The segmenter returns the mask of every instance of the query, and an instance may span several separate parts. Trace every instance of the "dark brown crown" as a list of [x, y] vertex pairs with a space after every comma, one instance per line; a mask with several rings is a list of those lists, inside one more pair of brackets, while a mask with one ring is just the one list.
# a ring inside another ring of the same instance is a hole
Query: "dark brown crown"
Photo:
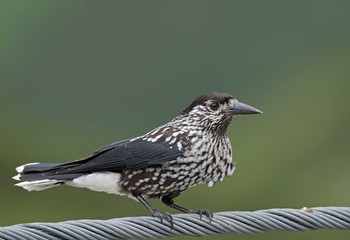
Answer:
[[220, 104], [222, 104], [234, 98], [230, 94], [222, 92], [211, 92], [200, 96], [193, 101], [182, 113], [189, 113], [195, 106], [202, 105], [209, 100], [212, 100], [217, 102]]

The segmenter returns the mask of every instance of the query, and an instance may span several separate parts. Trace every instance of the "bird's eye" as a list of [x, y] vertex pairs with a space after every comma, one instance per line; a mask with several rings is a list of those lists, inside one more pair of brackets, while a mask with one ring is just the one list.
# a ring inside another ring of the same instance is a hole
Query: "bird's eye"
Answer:
[[219, 103], [215, 101], [210, 102], [208, 103], [208, 107], [209, 107], [213, 110], [217, 110], [219, 106]]

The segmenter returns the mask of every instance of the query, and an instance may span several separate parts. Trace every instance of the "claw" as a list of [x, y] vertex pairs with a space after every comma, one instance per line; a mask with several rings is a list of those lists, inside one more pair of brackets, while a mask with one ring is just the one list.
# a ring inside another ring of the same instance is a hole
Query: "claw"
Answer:
[[209, 218], [210, 221], [212, 221], [213, 217], [214, 217], [212, 212], [208, 210], [204, 210], [203, 212], [205, 216]]
[[153, 217], [156, 217], [160, 219], [161, 223], [163, 223], [163, 219], [169, 223], [170, 223], [171, 227], [172, 230], [173, 228], [173, 217], [168, 213], [164, 213], [159, 211], [155, 209], [153, 209], [152, 214]]
[[200, 215], [200, 219], [202, 219], [203, 214], [204, 215], [208, 218], [209, 218], [210, 222], [211, 220], [212, 222], [213, 214], [211, 211], [207, 210], [192, 210], [188, 213], [193, 213], [198, 214]]
[[164, 213], [159, 211], [154, 208], [149, 204], [147, 202], [142, 196], [143, 195], [134, 195], [134, 197], [144, 205], [150, 212], [153, 217], [156, 217], [160, 219], [161, 223], [163, 223], [163, 219], [170, 223], [171, 227], [172, 230], [173, 228], [173, 220], [172, 216], [168, 213]]

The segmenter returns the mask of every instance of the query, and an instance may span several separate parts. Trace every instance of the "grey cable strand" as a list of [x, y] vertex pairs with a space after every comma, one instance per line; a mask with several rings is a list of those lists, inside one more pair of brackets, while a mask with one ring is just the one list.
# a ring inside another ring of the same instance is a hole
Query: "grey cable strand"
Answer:
[[215, 213], [211, 223], [207, 217], [200, 219], [199, 215], [191, 214], [179, 214], [173, 215], [174, 225], [172, 229], [167, 222], [161, 223], [158, 218], [150, 217], [129, 217], [106, 220], [77, 220], [55, 223], [35, 223], [21, 224], [4, 227], [0, 227], [0, 239], [12, 240], [45, 239], [66, 239], [89, 240], [112, 239], [139, 238], [161, 238], [173, 236], [206, 236], [230, 233], [257, 233], [276, 230], [287, 231], [301, 231], [323, 229], [350, 230], [350, 208], [346, 207], [319, 207], [315, 208], [302, 210], [298, 209], [276, 209], [260, 210], [252, 212], [240, 211]]

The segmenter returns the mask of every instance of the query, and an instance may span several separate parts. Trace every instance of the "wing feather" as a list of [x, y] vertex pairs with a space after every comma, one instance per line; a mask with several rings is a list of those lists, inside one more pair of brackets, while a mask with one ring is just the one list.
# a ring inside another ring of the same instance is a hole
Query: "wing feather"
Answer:
[[169, 161], [174, 160], [183, 155], [183, 151], [179, 150], [175, 144], [170, 144], [163, 141], [155, 142], [151, 142], [146, 140], [138, 139], [134, 140], [128, 139], [108, 145], [97, 150], [90, 156], [84, 159], [61, 165], [64, 168], [57, 167], [56, 174], [71, 173], [88, 173], [102, 171], [106, 171], [119, 172], [123, 170], [134, 170], [143, 169], [149, 167], [161, 166], [162, 165]]

